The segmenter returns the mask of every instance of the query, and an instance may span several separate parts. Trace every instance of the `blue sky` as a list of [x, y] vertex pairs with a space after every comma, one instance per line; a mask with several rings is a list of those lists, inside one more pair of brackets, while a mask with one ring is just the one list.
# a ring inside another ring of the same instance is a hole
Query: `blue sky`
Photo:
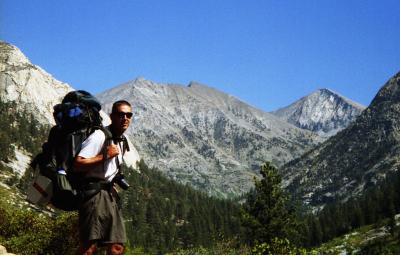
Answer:
[[368, 105], [381, 86], [400, 69], [400, 5], [398, 0], [367, 1], [337, 0], [272, 1], [264, 0], [206, 0], [198, 1], [182, 0], [104, 1], [100, 0], [68, 1], [0, 0], [0, 39], [16, 45], [35, 64], [40, 66], [56, 78], [78, 89], [85, 89], [93, 93], [100, 92], [140, 76], [156, 82], [186, 84], [192, 81], [203, 83], [235, 96], [252, 105], [267, 111], [283, 107], [320, 88], [328, 88], [364, 105]]

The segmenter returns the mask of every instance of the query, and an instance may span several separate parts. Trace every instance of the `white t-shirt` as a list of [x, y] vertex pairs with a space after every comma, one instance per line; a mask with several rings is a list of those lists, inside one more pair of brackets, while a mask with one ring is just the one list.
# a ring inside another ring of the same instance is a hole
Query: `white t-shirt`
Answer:
[[[103, 131], [99, 130], [95, 130], [82, 144], [81, 150], [77, 155], [86, 158], [91, 158], [96, 156], [102, 153], [103, 145], [105, 141], [105, 135]], [[105, 170], [105, 174], [104, 176], [107, 181], [111, 182], [113, 178], [114, 178], [118, 171], [116, 157], [109, 159], [104, 163], [100, 164], [93, 167], [97, 169], [92, 169], [100, 172]], [[118, 148], [120, 153], [117, 157], [119, 162], [122, 163], [122, 144], [119, 144]]]

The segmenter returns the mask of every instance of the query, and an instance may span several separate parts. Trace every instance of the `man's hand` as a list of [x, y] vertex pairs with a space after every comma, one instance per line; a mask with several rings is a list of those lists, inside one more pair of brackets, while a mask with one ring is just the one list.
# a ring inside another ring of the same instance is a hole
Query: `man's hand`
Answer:
[[107, 147], [107, 159], [110, 159], [118, 155], [119, 155], [119, 150], [117, 145], [113, 144], [112, 144], [108, 146]]
[[[116, 156], [120, 153], [117, 145], [112, 144], [112, 145], [107, 146], [106, 151], [106, 155], [103, 155], [103, 153], [101, 153], [94, 157], [90, 158], [85, 158], [78, 156], [75, 158], [74, 167], [75, 171], [80, 172], [85, 172], [89, 171], [91, 167], [96, 166], [94, 165], [102, 164], [105, 160], [110, 159]], [[106, 156], [106, 159], [104, 159], [104, 156]]]

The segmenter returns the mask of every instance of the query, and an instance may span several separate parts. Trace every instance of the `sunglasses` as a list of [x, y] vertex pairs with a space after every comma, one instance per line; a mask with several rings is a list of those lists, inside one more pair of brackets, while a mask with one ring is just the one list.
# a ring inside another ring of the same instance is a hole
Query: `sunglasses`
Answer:
[[131, 112], [114, 112], [113, 114], [119, 117], [120, 118], [124, 118], [125, 116], [129, 119], [131, 119], [133, 115], [133, 113]]

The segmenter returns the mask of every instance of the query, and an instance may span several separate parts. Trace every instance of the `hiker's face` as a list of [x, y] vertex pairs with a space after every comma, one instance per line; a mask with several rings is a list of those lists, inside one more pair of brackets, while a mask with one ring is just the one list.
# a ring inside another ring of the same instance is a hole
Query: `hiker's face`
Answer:
[[113, 128], [121, 133], [121, 134], [127, 130], [130, 124], [132, 117], [132, 110], [130, 106], [126, 105], [122, 105], [118, 106], [115, 112], [111, 113], [111, 119]]

